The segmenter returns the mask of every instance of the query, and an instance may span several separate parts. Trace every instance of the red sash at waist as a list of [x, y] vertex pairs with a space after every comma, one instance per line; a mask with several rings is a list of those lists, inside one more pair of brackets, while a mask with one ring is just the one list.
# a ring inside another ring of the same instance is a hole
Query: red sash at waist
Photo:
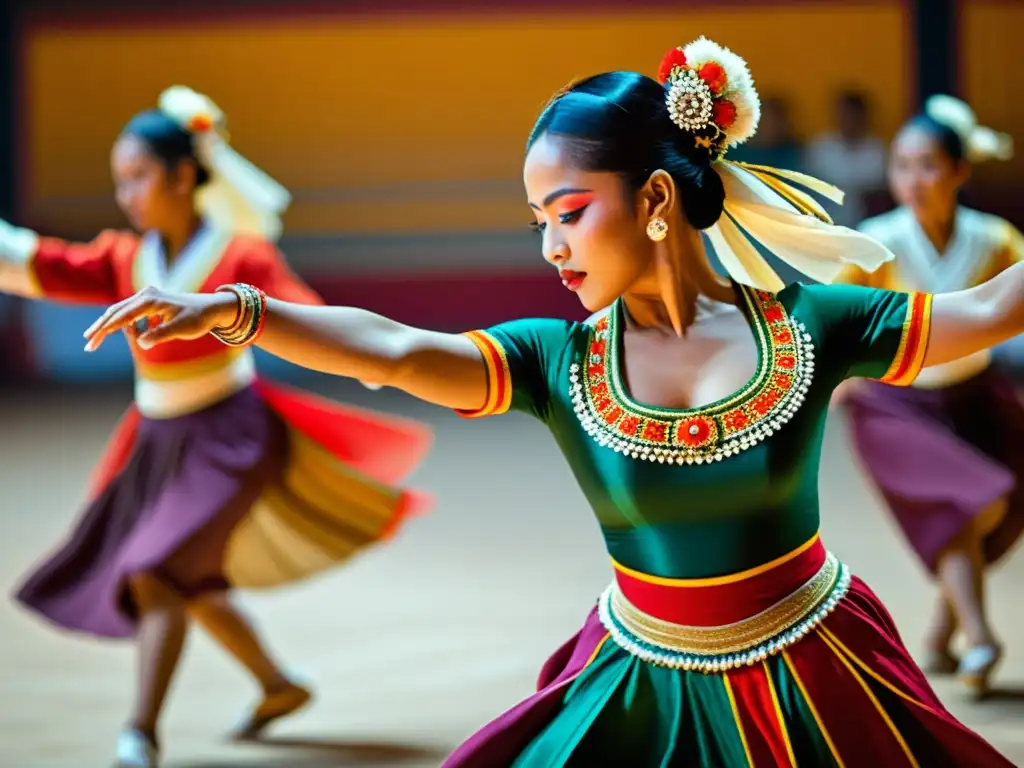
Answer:
[[772, 561], [738, 573], [715, 577], [694, 579], [676, 579], [649, 575], [625, 567], [613, 560], [616, 581], [624, 597], [636, 608], [653, 617], [684, 626], [705, 627], [723, 626], [753, 617], [790, 595], [816, 575], [825, 563], [827, 553], [817, 533], [813, 538], [794, 550]]

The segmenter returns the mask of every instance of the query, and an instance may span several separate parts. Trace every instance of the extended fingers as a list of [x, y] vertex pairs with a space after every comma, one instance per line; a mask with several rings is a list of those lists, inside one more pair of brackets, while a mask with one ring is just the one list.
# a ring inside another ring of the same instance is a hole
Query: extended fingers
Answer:
[[177, 311], [162, 298], [152, 294], [138, 294], [111, 307], [84, 333], [88, 341], [85, 349], [92, 350], [98, 348], [109, 335], [130, 326], [140, 319], [156, 316], [164, 317]]
[[105, 325], [108, 320], [125, 306], [137, 299], [137, 295], [118, 302], [108, 307], [94, 323], [89, 326], [83, 334], [86, 339], [89, 339], [95, 335], [99, 329]]
[[98, 319], [85, 331], [84, 335], [87, 339], [93, 336], [98, 330], [106, 325], [115, 316], [127, 307], [139, 304], [140, 302], [151, 301], [161, 298], [161, 294], [155, 289], [151, 287], [147, 287], [132, 296], [115, 303], [108, 307]]

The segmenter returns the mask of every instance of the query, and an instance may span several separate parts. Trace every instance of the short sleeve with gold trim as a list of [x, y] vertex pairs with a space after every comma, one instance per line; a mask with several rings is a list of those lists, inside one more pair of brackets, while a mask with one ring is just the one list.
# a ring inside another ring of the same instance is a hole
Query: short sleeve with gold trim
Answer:
[[579, 324], [564, 320], [548, 319], [520, 319], [493, 326], [487, 329], [470, 331], [464, 334], [472, 340], [480, 352], [487, 371], [488, 383], [488, 398], [481, 408], [471, 411], [458, 411], [460, 415], [469, 418], [497, 415], [513, 410], [528, 413], [543, 421], [547, 419], [550, 408], [551, 393], [557, 386], [556, 381], [573, 337], [573, 328]]
[[931, 325], [932, 295], [927, 293], [891, 291], [854, 285], [800, 285], [796, 305], [809, 305], [808, 320], [819, 340], [819, 355], [824, 368], [839, 374], [837, 382], [845, 378], [864, 377], [899, 386], [908, 386], [914, 381], [923, 366]]

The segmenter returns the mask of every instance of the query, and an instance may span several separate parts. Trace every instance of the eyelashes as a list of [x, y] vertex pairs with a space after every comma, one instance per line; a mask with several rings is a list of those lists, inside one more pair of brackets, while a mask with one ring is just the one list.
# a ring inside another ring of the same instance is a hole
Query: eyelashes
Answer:
[[574, 210], [559, 215], [559, 219], [561, 223], [566, 224], [574, 222], [578, 220], [588, 205], [584, 205]]
[[[571, 224], [578, 220], [589, 205], [588, 203], [576, 209], [557, 215], [561, 224]], [[542, 234], [546, 228], [546, 223], [534, 221], [528, 223], [529, 228], [536, 234]]]

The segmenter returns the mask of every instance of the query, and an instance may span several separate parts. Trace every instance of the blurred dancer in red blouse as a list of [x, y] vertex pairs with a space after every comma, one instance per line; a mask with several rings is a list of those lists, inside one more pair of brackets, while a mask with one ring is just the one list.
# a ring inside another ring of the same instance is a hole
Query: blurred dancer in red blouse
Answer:
[[[265, 382], [257, 375], [251, 350], [208, 338], [147, 349], [130, 340], [135, 366], [135, 401], [118, 428], [98, 468], [87, 506], [66, 543], [31, 575], [17, 594], [20, 602], [61, 628], [112, 638], [135, 637], [140, 661], [134, 710], [116, 745], [118, 767], [153, 768], [159, 764], [158, 719], [191, 619], [199, 623], [254, 675], [264, 698], [241, 725], [240, 734], [250, 736], [309, 701], [310, 692], [285, 674], [229, 598], [232, 587], [271, 587], [313, 574], [390, 535], [405, 516], [421, 508], [423, 499], [398, 486], [429, 449], [430, 432], [417, 424], [349, 409]], [[44, 237], [0, 221], [0, 291], [59, 301], [110, 304], [148, 286], [180, 291], [212, 291], [224, 284], [247, 283], [276, 298], [303, 303], [320, 303], [320, 298], [291, 272], [274, 243], [289, 193], [229, 147], [222, 113], [207, 97], [177, 86], [162, 94], [158, 107], [133, 116], [114, 145], [111, 159], [118, 203], [139, 234], [109, 230], [83, 245]]]

